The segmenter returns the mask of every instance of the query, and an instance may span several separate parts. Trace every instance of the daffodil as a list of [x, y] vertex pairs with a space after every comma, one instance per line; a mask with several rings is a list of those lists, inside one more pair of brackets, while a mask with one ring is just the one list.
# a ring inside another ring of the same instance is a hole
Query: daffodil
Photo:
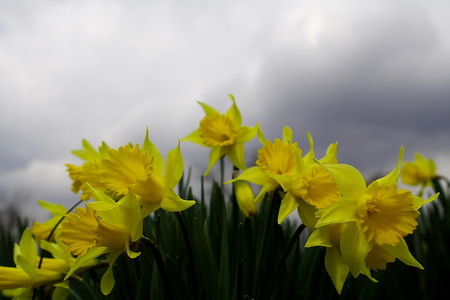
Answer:
[[[370, 277], [370, 268], [379, 269], [382, 264], [379, 260], [391, 261], [394, 256], [407, 264], [415, 267], [422, 268], [420, 264], [413, 258], [403, 238], [412, 233], [417, 226], [418, 209], [423, 205], [435, 199], [437, 194], [426, 200], [412, 195], [410, 191], [398, 189], [397, 184], [400, 172], [400, 166], [404, 151], [403, 146], [400, 151], [396, 168], [386, 176], [375, 181], [367, 187], [363, 176], [354, 167], [343, 164], [335, 164], [323, 165], [335, 178], [343, 195], [343, 199], [324, 209], [318, 211], [317, 214], [320, 218], [316, 225], [319, 230], [311, 235], [308, 245], [316, 245], [327, 246], [325, 242], [320, 242], [329, 239], [326, 232], [330, 230], [320, 228], [334, 224], [347, 224], [341, 234], [339, 250], [343, 260], [348, 266], [351, 273], [355, 277], [362, 273]], [[343, 282], [339, 281], [339, 285]]]
[[249, 127], [241, 125], [242, 121], [241, 113], [236, 105], [234, 97], [230, 95], [233, 104], [225, 114], [222, 114], [212, 107], [202, 102], [198, 102], [203, 109], [206, 115], [200, 122], [199, 126], [200, 127], [179, 141], [186, 141], [196, 143], [202, 146], [211, 148], [209, 163], [208, 167], [204, 175], [207, 176], [210, 172], [212, 168], [219, 159], [225, 155], [229, 158], [233, 165], [242, 170], [246, 169], [244, 154], [244, 144], [254, 138], [258, 130], [259, 126]]
[[119, 195], [127, 195], [131, 193], [138, 195], [144, 216], [149, 214], [161, 208], [167, 211], [174, 212], [185, 210], [196, 203], [192, 200], [183, 200], [175, 193], [173, 189], [180, 181], [183, 173], [183, 159], [179, 145], [168, 153], [165, 168], [163, 158], [157, 147], [149, 140], [148, 130], [141, 150], [139, 145], [134, 146], [128, 145], [121, 147], [117, 150], [113, 149], [109, 151], [109, 157], [102, 160], [103, 170], [102, 176], [104, 184]]
[[251, 187], [247, 182], [243, 181], [236, 181], [233, 185], [234, 193], [235, 191], [236, 200], [241, 211], [247, 218], [251, 217], [256, 214], [257, 210], [257, 206], [255, 201], [255, 197], [253, 191]]
[[81, 189], [82, 193], [79, 199], [86, 201], [92, 197], [92, 191], [90, 187], [93, 187], [98, 190], [102, 191], [106, 191], [107, 188], [102, 181], [102, 176], [103, 168], [101, 162], [101, 160], [108, 157], [110, 148], [104, 141], [97, 152], [87, 140], [83, 140], [82, 143], [83, 148], [71, 152], [86, 162], [82, 165], [78, 166], [71, 164], [66, 164], [69, 176], [73, 181], [71, 189], [74, 193], [78, 193]]
[[[4, 290], [5, 295], [13, 296], [17, 299], [31, 299], [33, 288], [48, 285], [53, 285], [57, 286], [56, 293], [60, 293], [57, 287], [61, 287], [61, 283], [69, 270], [71, 265], [75, 260], [71, 255], [63, 253], [61, 246], [56, 243], [50, 243], [46, 241], [41, 241], [41, 247], [52, 254], [55, 258], [42, 258], [38, 256], [36, 243], [32, 236], [31, 230], [26, 228], [21, 237], [20, 243], [14, 245], [14, 261], [17, 267], [6, 267], [0, 266], [0, 290]], [[91, 267], [98, 262], [91, 260], [87, 260], [82, 267]]]
[[[37, 241], [50, 239], [48, 240], [54, 240], [54, 233], [50, 238], [50, 234], [54, 228], [65, 214], [66, 214], [67, 210], [63, 205], [59, 204], [55, 204], [42, 200], [37, 200], [38, 204], [45, 209], [49, 211], [53, 215], [50, 219], [42, 223], [37, 221], [33, 223], [32, 229], [32, 233], [34, 237], [35, 237]], [[56, 233], [57, 235], [57, 230]]]
[[341, 254], [340, 247], [341, 239], [343, 230], [347, 227], [347, 223], [342, 223], [338, 224], [332, 224], [313, 230], [304, 247], [310, 247], [319, 246], [326, 247], [325, 262], [326, 270], [330, 277], [338, 293], [340, 294], [349, 272], [349, 265], [344, 260]]
[[431, 181], [436, 175], [436, 166], [433, 160], [428, 159], [419, 153], [415, 153], [415, 160], [412, 162], [405, 162], [401, 170], [401, 176], [403, 184], [412, 185], [420, 185], [424, 187], [432, 185]]
[[38, 259], [36, 243], [32, 236], [31, 231], [27, 228], [23, 233], [19, 244], [15, 244], [14, 249], [14, 261], [16, 265], [16, 268], [0, 266], [0, 289], [32, 288], [55, 282], [64, 278], [65, 273], [53, 270], [54, 269], [37, 268], [36, 263]]
[[[246, 180], [262, 186], [260, 191], [256, 198], [257, 202], [261, 201], [266, 193], [276, 190], [280, 186], [284, 192], [284, 196], [282, 200], [278, 216], [278, 223], [282, 223], [284, 219], [297, 208], [303, 223], [310, 229], [313, 230], [316, 221], [315, 212], [321, 208], [327, 207], [340, 199], [339, 189], [334, 179], [328, 171], [314, 162], [314, 146], [312, 138], [308, 133], [308, 138], [310, 145], [310, 151], [302, 158], [302, 151], [297, 142], [293, 143], [293, 131], [288, 127], [284, 127], [283, 131], [282, 140], [276, 138], [274, 142], [266, 140], [260, 150], [258, 150], [258, 159], [255, 166], [246, 170], [233, 181]], [[337, 144], [331, 144], [328, 149], [325, 157], [320, 160], [324, 162], [336, 162]]]
[[97, 201], [92, 203], [88, 203], [85, 208], [80, 207], [76, 208], [76, 212], [68, 214], [62, 224], [59, 237], [62, 242], [66, 245], [66, 251], [78, 256], [65, 277], [67, 279], [88, 261], [103, 254], [108, 254], [108, 259], [109, 267], [102, 277], [101, 284], [101, 290], [104, 295], [109, 294], [114, 286], [115, 282], [113, 275], [113, 264], [120, 254], [125, 252], [130, 258], [134, 258], [138, 256], [140, 252], [133, 251], [132, 247], [142, 236], [142, 217], [141, 208], [135, 195], [131, 193], [124, 197], [118, 202], [117, 202], [102, 192], [94, 190], [94, 196]]

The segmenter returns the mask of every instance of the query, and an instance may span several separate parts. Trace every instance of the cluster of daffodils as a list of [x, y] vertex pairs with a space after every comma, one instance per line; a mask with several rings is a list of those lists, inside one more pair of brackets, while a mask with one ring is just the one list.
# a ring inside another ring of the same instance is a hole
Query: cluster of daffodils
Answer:
[[[409, 251], [404, 238], [415, 230], [420, 207], [435, 199], [437, 194], [426, 200], [396, 186], [401, 173], [405, 183], [428, 185], [435, 172], [435, 164], [416, 154], [416, 162], [406, 164], [401, 168], [404, 149], [400, 149], [397, 165], [389, 174], [367, 185], [361, 173], [352, 166], [337, 162], [337, 143], [330, 144], [323, 158], [315, 157], [313, 137], [308, 133], [309, 152], [305, 153], [293, 139], [293, 130], [287, 126], [283, 129], [281, 139], [267, 140], [258, 123], [254, 127], [242, 126], [242, 116], [231, 95], [232, 105], [224, 115], [207, 104], [199, 102], [205, 113], [197, 129], [180, 140], [194, 143], [211, 148], [208, 167], [203, 175], [207, 176], [218, 160], [226, 156], [238, 171], [228, 183], [232, 184], [240, 209], [246, 218], [257, 214], [259, 203], [281, 196], [278, 218], [279, 225], [296, 209], [302, 223], [311, 231], [306, 247], [326, 247], [325, 266], [339, 294], [349, 273], [355, 277], [362, 274], [375, 281], [370, 272], [386, 268], [386, 264], [398, 259], [410, 266], [422, 268]], [[31, 297], [35, 288], [54, 285], [56, 295], [66, 295], [70, 279], [80, 280], [79, 275], [89, 269], [101, 266], [108, 266], [100, 282], [101, 292], [106, 295], [112, 291], [115, 283], [113, 271], [116, 259], [123, 253], [132, 259], [140, 255], [140, 248], [143, 243], [143, 219], [160, 209], [170, 212], [180, 212], [194, 205], [195, 201], [182, 199], [173, 191], [183, 175], [183, 159], [179, 142], [177, 147], [169, 152], [165, 161], [157, 147], [149, 140], [148, 131], [141, 146], [130, 144], [113, 150], [105, 143], [96, 149], [83, 139], [83, 148], [72, 152], [84, 161], [82, 165], [67, 164], [73, 192], [79, 193], [83, 207], [77, 207], [73, 213], [61, 205], [41, 201], [40, 205], [52, 213], [52, 218], [43, 223], [35, 223], [32, 230], [26, 229], [21, 240], [14, 248], [15, 267], [0, 267], [0, 287], [6, 296]], [[255, 165], [247, 168], [244, 155], [244, 144], [257, 136], [261, 144]], [[54, 258], [40, 258], [37, 253], [37, 245], [52, 254]], [[253, 193], [252, 185], [261, 186], [257, 195]]]
[[[143, 235], [143, 219], [160, 208], [170, 212], [181, 212], [196, 203], [192, 200], [183, 200], [173, 190], [183, 175], [183, 159], [181, 154], [180, 145], [168, 153], [166, 163], [157, 147], [149, 140], [148, 131], [141, 148], [139, 144], [110, 149], [105, 142], [97, 150], [84, 140], [82, 149], [72, 152], [85, 162], [80, 166], [67, 165], [70, 178], [73, 180], [72, 190], [77, 193], [81, 191], [81, 201], [85, 202], [85, 207], [77, 207], [75, 212], [69, 212], [61, 205], [40, 201], [41, 205], [52, 213], [53, 217], [44, 223], [35, 223], [32, 230], [25, 230], [19, 246], [14, 247], [14, 255], [17, 268], [1, 267], [0, 286], [4, 294], [25, 297], [32, 295], [33, 288], [48, 285], [55, 285], [54, 293], [60, 293], [60, 287], [68, 288], [68, 279], [79, 279], [78, 274], [96, 266], [109, 265], [101, 280], [100, 288], [103, 294], [108, 295], [114, 286], [113, 266], [116, 259], [124, 252], [131, 259], [138, 257]], [[53, 255], [54, 259], [38, 258], [35, 239], [39, 242], [39, 246]], [[107, 257], [103, 262], [98, 257]]]

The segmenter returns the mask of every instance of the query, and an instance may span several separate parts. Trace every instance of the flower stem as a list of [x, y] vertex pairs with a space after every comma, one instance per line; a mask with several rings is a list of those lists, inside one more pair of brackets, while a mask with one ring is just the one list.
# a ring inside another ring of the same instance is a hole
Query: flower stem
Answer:
[[140, 240], [143, 244], [147, 246], [151, 249], [155, 262], [157, 265], [159, 272], [167, 293], [167, 299], [174, 299], [174, 297], [172, 291], [172, 287], [171, 287], [165, 264], [158, 247], [156, 243], [151, 240], [150, 238], [143, 236]]
[[301, 234], [305, 228], [305, 226], [302, 222], [292, 236], [289, 242], [287, 247], [283, 253], [283, 254], [277, 265], [273, 274], [272, 275], [266, 290], [269, 294], [273, 289], [273, 287], [279, 278], [280, 273], [283, 268], [284, 268], [285, 264], [286, 261], [294, 246], [297, 242]]
[[271, 197], [271, 201], [269, 213], [267, 217], [266, 224], [264, 231], [263, 236], [261, 247], [259, 250], [259, 256], [257, 256], [256, 274], [254, 283], [253, 287], [258, 296], [262, 294], [258, 294], [262, 291], [261, 285], [263, 284], [262, 280], [265, 280], [264, 275], [266, 275], [267, 269], [260, 269], [267, 265], [265, 264], [267, 253], [270, 233], [272, 232], [274, 226], [278, 226], [277, 221], [277, 213], [280, 207], [281, 199], [276, 190], [275, 190]]
[[224, 157], [223, 155], [220, 159], [220, 173], [221, 179], [220, 186], [223, 193], [224, 190], [224, 180], [225, 182], [224, 175]]
[[182, 212], [177, 212], [176, 215], [179, 221], [182, 231], [186, 246], [188, 254], [189, 263], [192, 282], [193, 292], [194, 299], [198, 299], [197, 280], [195, 268], [194, 263], [195, 262], [194, 258], [192, 245], [188, 230], [187, 231], [187, 226], [183, 216]]

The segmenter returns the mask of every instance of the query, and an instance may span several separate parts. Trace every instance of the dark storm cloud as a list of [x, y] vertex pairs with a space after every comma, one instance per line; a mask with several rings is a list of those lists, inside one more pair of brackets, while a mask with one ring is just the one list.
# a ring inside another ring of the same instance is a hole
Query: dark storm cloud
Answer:
[[[264, 119], [273, 121], [265, 130], [271, 137], [279, 137], [282, 125], [294, 127], [297, 139], [305, 139], [305, 132], [310, 131], [317, 141], [316, 146], [323, 152], [329, 143], [339, 140], [341, 160], [366, 170], [377, 167], [373, 172], [387, 171], [396, 160], [399, 147], [404, 144], [407, 148], [407, 157], [411, 159], [413, 151], [424, 151], [429, 155], [435, 155], [450, 148], [450, 118], [450, 88], [446, 79], [450, 78], [450, 70], [442, 62], [449, 60], [448, 47], [442, 33], [442, 28], [437, 27], [426, 10], [414, 5], [403, 10], [391, 11], [389, 7], [374, 14], [370, 13], [356, 17], [342, 27], [325, 29], [318, 45], [311, 47], [305, 41], [297, 43], [296, 47], [286, 48], [282, 44], [266, 58], [259, 77], [254, 86], [258, 88], [257, 97], [264, 107]], [[338, 19], [331, 14], [330, 26]]]

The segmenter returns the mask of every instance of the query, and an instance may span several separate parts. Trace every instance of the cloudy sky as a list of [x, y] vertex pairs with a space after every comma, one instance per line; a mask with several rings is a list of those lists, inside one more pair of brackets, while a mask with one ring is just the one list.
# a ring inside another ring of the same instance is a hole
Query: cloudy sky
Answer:
[[[273, 1], [187, 1], [51, 0], [44, 1], [0, 0], [0, 205], [14, 200], [27, 212], [36, 207], [35, 200], [40, 198], [69, 205], [78, 199], [71, 191], [64, 163], [81, 163], [69, 151], [80, 148], [83, 137], [96, 146], [105, 140], [112, 148], [131, 142], [141, 142], [148, 125], [151, 138], [164, 154], [176, 146], [177, 140], [196, 128], [204, 113], [195, 101], [203, 101], [224, 112], [230, 106], [229, 93], [235, 94], [246, 126], [260, 122], [268, 138], [280, 137], [283, 125], [291, 126], [301, 146], [306, 147], [306, 132], [312, 132], [318, 153], [322, 155], [329, 143], [339, 141], [339, 161], [354, 165], [368, 177], [393, 169], [400, 145], [406, 146], [406, 159], [411, 160], [415, 150], [435, 159], [440, 173], [450, 176], [450, 5], [447, 0], [397, 0], [359, 1], [355, 0]], [[182, 145], [186, 166], [192, 166], [193, 177], [198, 177], [206, 169], [208, 150], [187, 143]], [[248, 147], [248, 166], [254, 156]]]

